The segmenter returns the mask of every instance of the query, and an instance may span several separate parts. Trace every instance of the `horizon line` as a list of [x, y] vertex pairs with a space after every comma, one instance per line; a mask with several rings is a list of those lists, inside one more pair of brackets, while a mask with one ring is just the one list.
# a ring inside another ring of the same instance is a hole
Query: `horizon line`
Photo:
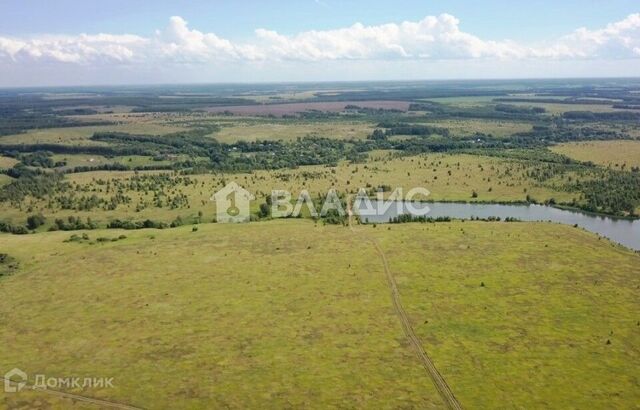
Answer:
[[636, 76], [586, 76], [564, 77], [507, 77], [485, 78], [459, 78], [423, 79], [408, 80], [406, 79], [392, 79], [386, 80], [382, 79], [372, 80], [314, 80], [292, 81], [236, 81], [188, 82], [164, 83], [162, 82], [152, 83], [86, 84], [64, 85], [30, 85], [8, 86], [0, 86], [0, 90], [45, 89], [86, 88], [113, 88], [136, 87], [204, 86], [219, 85], [287, 85], [322, 84], [343, 84], [366, 83], [434, 83], [457, 82], [487, 82], [494, 81], [498, 82], [513, 81], [543, 81], [566, 80], [640, 80], [640, 75]]

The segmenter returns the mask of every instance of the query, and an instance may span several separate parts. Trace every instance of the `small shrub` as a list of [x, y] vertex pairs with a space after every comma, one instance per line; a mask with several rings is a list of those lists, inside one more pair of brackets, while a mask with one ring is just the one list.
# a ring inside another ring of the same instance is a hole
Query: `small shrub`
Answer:
[[41, 214], [36, 214], [38, 215], [32, 215], [27, 218], [27, 228], [31, 230], [34, 230], [41, 226], [46, 222], [46, 218]]

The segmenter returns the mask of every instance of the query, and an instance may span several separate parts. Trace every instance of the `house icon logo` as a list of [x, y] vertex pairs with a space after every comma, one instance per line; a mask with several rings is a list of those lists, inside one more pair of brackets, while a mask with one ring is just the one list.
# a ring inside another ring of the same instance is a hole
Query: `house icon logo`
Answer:
[[26, 385], [27, 378], [27, 374], [18, 368], [14, 368], [8, 372], [4, 375], [4, 391], [7, 393], [13, 393], [21, 391]]
[[249, 222], [250, 218], [250, 201], [256, 199], [253, 195], [235, 182], [231, 182], [214, 194], [210, 199], [216, 203], [216, 221], [219, 223], [238, 223]]

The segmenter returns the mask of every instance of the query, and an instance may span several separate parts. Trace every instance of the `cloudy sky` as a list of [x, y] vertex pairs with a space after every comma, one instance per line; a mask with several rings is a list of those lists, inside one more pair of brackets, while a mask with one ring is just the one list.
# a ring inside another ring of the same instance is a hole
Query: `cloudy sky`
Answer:
[[106, 0], [99, 2], [80, 0], [2, 0], [0, 4], [0, 87], [15, 86], [163, 83], [420, 79], [485, 78], [640, 76], [640, 3], [636, 1], [562, 1], [530, 0], [526, 2], [506, 1], [350, 1], [346, 0], [250, 1], [175, 1]]

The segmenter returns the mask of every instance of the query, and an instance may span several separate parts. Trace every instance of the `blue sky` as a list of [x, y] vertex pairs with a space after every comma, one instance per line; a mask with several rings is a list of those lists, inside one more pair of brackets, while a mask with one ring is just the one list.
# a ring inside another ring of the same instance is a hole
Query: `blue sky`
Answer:
[[386, 23], [391, 21], [416, 20], [428, 15], [451, 14], [461, 19], [463, 29], [488, 39], [503, 39], [532, 40], [562, 35], [578, 27], [597, 28], [640, 11], [638, 0], [555, 0], [531, 0], [527, 1], [501, 0], [478, 1], [466, 0], [440, 1], [418, 0], [376, 1], [352, 0], [244, 1], [194, 0], [190, 1], [160, 0], [149, 1], [133, 0], [110, 0], [98, 1], [76, 0], [7, 0], [0, 2], [0, 30], [1, 34], [23, 35], [43, 33], [59, 33], [74, 34], [82, 32], [93, 33], [100, 32], [148, 34], [165, 25], [168, 17], [179, 15], [201, 30], [210, 30], [231, 39], [242, 39], [259, 27], [273, 29], [286, 34], [313, 29], [321, 30], [342, 27], [358, 22], [371, 25]]
[[[0, 86], [93, 83], [166, 82], [211, 81], [262, 81], [363, 79], [519, 77], [633, 75], [640, 62], [640, 20], [640, 2], [627, 0], [509, 1], [430, 1], [426, 0], [364, 1], [305, 0], [301, 1], [175, 1], [105, 0], [101, 1], [57, 0], [5, 0], [0, 3]], [[109, 38], [91, 37], [99, 33], [108, 34]], [[582, 26], [587, 29], [584, 33], [575, 33]], [[613, 30], [606, 29], [608, 25], [617, 24]], [[357, 22], [363, 25], [350, 30]], [[412, 26], [402, 26], [405, 20]]]

